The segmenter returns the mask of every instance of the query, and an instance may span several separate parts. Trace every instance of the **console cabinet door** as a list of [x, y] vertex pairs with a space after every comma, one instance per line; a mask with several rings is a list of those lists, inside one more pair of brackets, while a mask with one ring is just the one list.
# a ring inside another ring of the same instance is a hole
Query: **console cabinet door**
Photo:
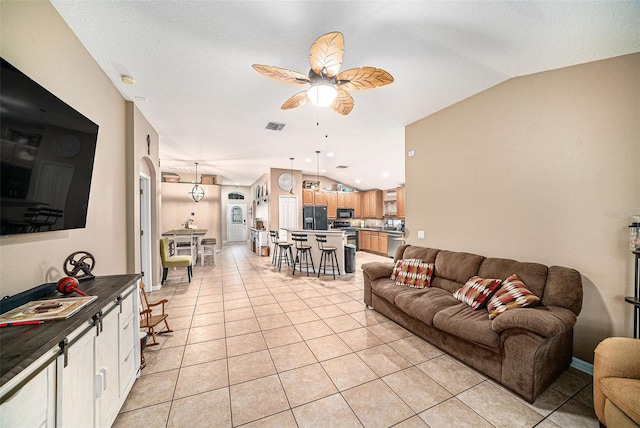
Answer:
[[118, 311], [117, 307], [102, 318], [102, 328], [100, 334], [95, 337], [95, 374], [96, 420], [95, 426], [100, 427], [107, 427], [111, 426], [117, 415], [120, 408], [119, 395], [119, 355], [118, 351], [119, 331]]
[[57, 375], [58, 385], [57, 392], [57, 426], [64, 427], [94, 427], [95, 412], [94, 371], [94, 348], [95, 328], [88, 331], [77, 341], [70, 345], [67, 351], [67, 364], [65, 368], [65, 356], [61, 355], [57, 361]]
[[55, 427], [55, 395], [56, 391], [55, 366], [56, 362], [54, 361], [44, 368], [12, 396], [7, 399], [0, 407], [0, 427], [43, 427], [51, 428]]

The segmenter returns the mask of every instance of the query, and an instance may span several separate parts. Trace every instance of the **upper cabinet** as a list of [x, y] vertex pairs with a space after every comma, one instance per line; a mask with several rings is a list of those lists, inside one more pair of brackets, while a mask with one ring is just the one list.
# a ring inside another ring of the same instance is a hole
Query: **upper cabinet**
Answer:
[[338, 203], [338, 192], [332, 191], [328, 191], [326, 192], [322, 192], [324, 196], [326, 201], [327, 211], [327, 219], [336, 219], [336, 214]]
[[325, 206], [326, 204], [325, 192], [317, 192], [313, 189], [303, 189], [303, 206], [312, 206], [314, 205], [319, 206]]
[[361, 209], [360, 216], [361, 218], [382, 219], [383, 217], [383, 196], [381, 190], [371, 190], [373, 191], [364, 192], [360, 194], [361, 202]]

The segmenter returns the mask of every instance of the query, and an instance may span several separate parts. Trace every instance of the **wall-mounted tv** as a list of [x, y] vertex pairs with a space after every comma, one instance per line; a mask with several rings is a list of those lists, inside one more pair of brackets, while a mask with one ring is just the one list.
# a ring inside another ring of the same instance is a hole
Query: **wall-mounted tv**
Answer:
[[71, 107], [10, 64], [1, 57], [0, 78], [0, 236], [81, 228], [86, 226], [89, 197], [98, 130], [98, 125]]

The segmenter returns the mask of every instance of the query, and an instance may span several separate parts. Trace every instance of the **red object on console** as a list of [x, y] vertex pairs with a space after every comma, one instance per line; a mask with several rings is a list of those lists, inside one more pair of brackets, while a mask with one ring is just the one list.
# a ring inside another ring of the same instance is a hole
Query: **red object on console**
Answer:
[[87, 294], [78, 289], [79, 282], [76, 278], [72, 277], [64, 277], [57, 281], [57, 290], [61, 293], [66, 295], [69, 294], [76, 293], [83, 296], [87, 296]]

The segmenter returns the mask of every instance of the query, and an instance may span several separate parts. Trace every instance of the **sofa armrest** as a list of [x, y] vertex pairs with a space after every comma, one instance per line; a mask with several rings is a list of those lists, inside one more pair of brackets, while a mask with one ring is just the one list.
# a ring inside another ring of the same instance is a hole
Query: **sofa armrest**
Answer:
[[577, 317], [571, 310], [559, 307], [551, 306], [541, 306], [534, 308], [524, 308], [512, 309], [505, 312], [496, 317], [493, 321], [492, 326], [493, 331], [499, 333], [512, 328], [517, 328], [527, 330], [535, 333], [546, 338], [550, 338], [572, 329], [576, 322]]
[[605, 424], [604, 411], [606, 398], [602, 390], [601, 379], [611, 377], [640, 379], [640, 361], [632, 356], [640, 356], [640, 340], [622, 337], [612, 337], [604, 339], [595, 349], [593, 381], [594, 399], [594, 407], [599, 420]]
[[384, 277], [389, 278], [393, 272], [394, 264], [390, 263], [374, 262], [369, 263], [362, 264], [362, 271], [368, 275], [371, 281], [375, 281], [376, 280]]

